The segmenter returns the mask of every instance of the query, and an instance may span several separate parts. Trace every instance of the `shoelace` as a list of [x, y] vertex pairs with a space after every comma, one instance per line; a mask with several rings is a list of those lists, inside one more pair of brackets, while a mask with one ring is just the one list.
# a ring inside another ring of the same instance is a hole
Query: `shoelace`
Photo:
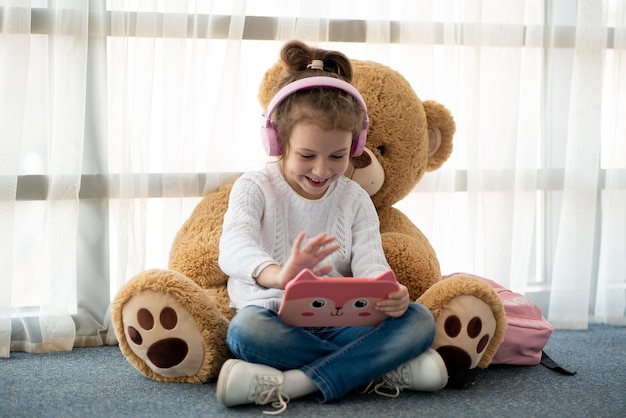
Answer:
[[[403, 389], [410, 388], [410, 378], [408, 368], [403, 365], [387, 373], [382, 377], [382, 381], [374, 386], [373, 390], [376, 394], [387, 397], [394, 398], [398, 397], [400, 393]], [[368, 385], [369, 388], [372, 385]]]
[[256, 399], [255, 403], [259, 405], [265, 405], [271, 403], [271, 406], [275, 408], [275, 411], [263, 411], [264, 414], [277, 415], [285, 411], [290, 400], [289, 396], [284, 393], [280, 390], [280, 385], [275, 379], [265, 379], [261, 377], [257, 377], [256, 392], [254, 395]]

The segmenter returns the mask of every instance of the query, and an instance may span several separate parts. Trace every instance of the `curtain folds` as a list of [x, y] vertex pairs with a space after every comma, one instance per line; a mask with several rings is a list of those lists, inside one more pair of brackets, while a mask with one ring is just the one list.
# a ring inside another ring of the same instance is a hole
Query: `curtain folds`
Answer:
[[[74, 344], [76, 329], [71, 314], [75, 312], [77, 295], [76, 256], [78, 211], [84, 137], [87, 41], [89, 12], [87, 3], [59, 1], [57, 9], [49, 10], [49, 25], [45, 36], [32, 34], [32, 11], [21, 2], [2, 4], [2, 25], [0, 56], [0, 116], [1, 192], [0, 203], [2, 214], [0, 219], [2, 274], [0, 278], [0, 336], [0, 353], [7, 356], [9, 349], [35, 352], [69, 350]], [[45, 178], [41, 200], [16, 200], [21, 178]]]
[[253, 2], [243, 0], [178, 2], [110, 0], [40, 2], [36, 1], [0, 0], [0, 263], [0, 357], [16, 350], [43, 352], [114, 342], [106, 307], [124, 282], [145, 268], [167, 267], [169, 247], [175, 234], [200, 198], [236, 173], [263, 165], [265, 157], [257, 143], [261, 112], [255, 96], [265, 70], [275, 63], [284, 41], [296, 38], [324, 48], [341, 50], [353, 58], [381, 61], [405, 75], [422, 100], [436, 100], [450, 109], [457, 123], [453, 155], [440, 170], [427, 174], [412, 194], [397, 204], [429, 238], [439, 257], [444, 274], [464, 271], [485, 276], [536, 299], [556, 328], [585, 329], [590, 321], [626, 326], [626, 121], [620, 116], [626, 114], [626, 10], [623, 2], [614, 0], [568, 2], [544, 0], [519, 1], [403, 0], [369, 2], [316, 0]]
[[606, 29], [602, 22], [602, 9], [597, 7], [597, 2], [580, 1], [578, 7], [571, 85], [566, 146], [563, 196], [557, 237], [550, 303], [549, 318], [556, 327], [565, 326], [582, 329], [587, 327], [589, 304], [592, 284], [588, 278], [593, 277], [594, 241], [598, 216], [597, 209], [601, 141], [590, 141], [601, 129], [601, 110], [603, 49], [606, 44]]

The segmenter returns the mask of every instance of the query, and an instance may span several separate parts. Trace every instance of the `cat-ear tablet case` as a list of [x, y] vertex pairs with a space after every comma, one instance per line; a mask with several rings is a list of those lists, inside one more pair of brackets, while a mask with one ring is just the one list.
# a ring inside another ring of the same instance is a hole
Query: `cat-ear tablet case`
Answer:
[[285, 323], [292, 326], [304, 327], [375, 326], [389, 316], [374, 309], [376, 302], [387, 298], [389, 294], [399, 289], [399, 285], [392, 270], [388, 270], [376, 277], [372, 278], [340, 277], [316, 277], [311, 270], [305, 269], [295, 278], [287, 284], [281, 305], [278, 314]]

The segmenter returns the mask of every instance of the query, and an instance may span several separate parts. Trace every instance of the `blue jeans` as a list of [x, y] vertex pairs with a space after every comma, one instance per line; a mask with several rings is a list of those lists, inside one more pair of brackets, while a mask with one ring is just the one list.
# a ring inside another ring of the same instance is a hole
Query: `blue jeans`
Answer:
[[321, 393], [320, 401], [327, 402], [344, 396], [352, 390], [381, 376], [428, 349], [434, 338], [435, 326], [432, 314], [424, 306], [417, 303], [410, 303], [408, 310], [401, 318], [388, 318], [376, 327], [326, 327], [304, 328], [294, 327], [284, 324], [275, 311], [256, 306], [248, 306], [240, 310], [231, 320], [227, 336], [227, 344], [235, 356], [248, 362], [264, 364], [282, 370], [300, 369], [317, 385]]

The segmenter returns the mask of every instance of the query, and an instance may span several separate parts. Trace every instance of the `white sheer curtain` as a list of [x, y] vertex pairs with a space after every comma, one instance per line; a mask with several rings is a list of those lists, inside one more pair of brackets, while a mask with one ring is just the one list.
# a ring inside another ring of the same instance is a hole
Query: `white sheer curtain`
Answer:
[[622, 1], [581, 1], [576, 2], [443, 2], [443, 51], [433, 54], [435, 81], [440, 71], [449, 85], [437, 90], [433, 97], [451, 106], [458, 125], [453, 158], [437, 173], [430, 175], [415, 189], [419, 191], [400, 204], [430, 237], [446, 272], [461, 270], [483, 275], [537, 299], [549, 320], [558, 328], [585, 329], [590, 321], [626, 325], [626, 263], [625, 190], [626, 144], [623, 95], [625, 82], [625, 7]]
[[112, 342], [105, 309], [117, 290], [131, 276], [147, 268], [166, 267], [171, 239], [201, 197], [237, 172], [260, 166], [265, 161], [257, 138], [260, 112], [255, 96], [264, 71], [273, 64], [284, 41], [297, 38], [321, 47], [342, 50], [352, 58], [376, 60], [397, 69], [409, 80], [421, 98], [438, 100], [452, 111], [457, 123], [454, 154], [441, 170], [426, 175], [413, 193], [397, 205], [425, 232], [438, 253], [444, 273], [463, 271], [484, 275], [536, 299], [557, 328], [584, 328], [592, 321], [625, 326], [626, 276], [626, 150], [625, 103], [626, 12], [622, 0], [567, 0], [503, 2], [495, 0], [282, 1], [72, 1], [0, 0], [0, 263], [0, 356], [8, 356], [11, 350], [45, 351]]
[[[76, 334], [75, 325], [70, 315], [76, 310], [77, 281], [76, 270], [76, 238], [84, 129], [88, 8], [86, 3], [73, 1], [57, 1], [59, 9], [48, 10], [46, 21], [52, 24], [42, 28], [46, 35], [31, 34], [35, 18], [26, 2], [2, 2], [2, 30], [0, 37], [0, 263], [0, 355], [7, 356], [10, 349], [38, 352], [71, 349]], [[43, 199], [34, 201], [25, 195], [16, 201], [19, 186], [34, 178], [45, 188]], [[24, 183], [17, 181], [21, 175]]]

